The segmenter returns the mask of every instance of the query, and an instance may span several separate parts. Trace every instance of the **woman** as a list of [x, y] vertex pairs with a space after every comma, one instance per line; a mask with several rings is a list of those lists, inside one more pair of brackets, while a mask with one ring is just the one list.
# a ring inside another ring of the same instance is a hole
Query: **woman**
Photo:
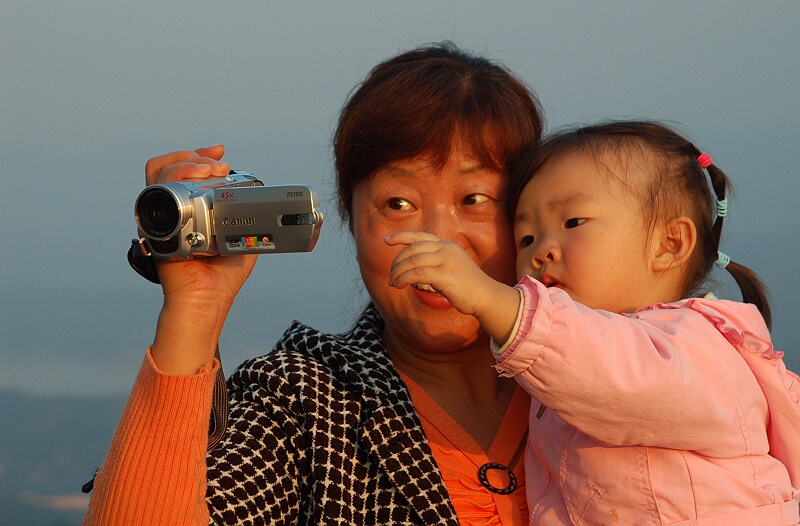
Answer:
[[[220, 365], [213, 354], [229, 308], [255, 264], [255, 256], [201, 258], [157, 265], [165, 297], [155, 334], [104, 465], [98, 472], [86, 524], [194, 523], [255, 524], [315, 523], [378, 524], [522, 524], [526, 519], [522, 455], [526, 430], [527, 398], [511, 381], [497, 377], [487, 337], [472, 317], [462, 315], [424, 284], [398, 291], [387, 284], [389, 267], [398, 250], [383, 242], [388, 233], [422, 229], [459, 244], [493, 278], [509, 284], [515, 281], [510, 227], [502, 207], [507, 165], [526, 143], [539, 140], [542, 127], [539, 106], [533, 95], [502, 67], [446, 44], [410, 50], [376, 66], [343, 107], [334, 141], [340, 211], [354, 237], [361, 274], [372, 301], [350, 332], [332, 336], [295, 323], [270, 354], [244, 363], [229, 379], [230, 418], [224, 440], [205, 457], [214, 376]], [[148, 161], [146, 183], [224, 176], [229, 170], [221, 146], [167, 154]]]

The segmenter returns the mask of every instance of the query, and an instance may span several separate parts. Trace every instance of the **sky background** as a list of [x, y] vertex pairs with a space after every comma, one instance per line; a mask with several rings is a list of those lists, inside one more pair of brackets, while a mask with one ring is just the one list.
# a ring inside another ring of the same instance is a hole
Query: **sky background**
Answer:
[[[235, 304], [221, 339], [224, 366], [228, 374], [244, 359], [268, 351], [293, 318], [335, 333], [347, 328], [367, 301], [357, 271], [351, 239], [339, 224], [332, 198], [331, 135], [344, 98], [378, 61], [417, 45], [447, 39], [506, 65], [536, 91], [544, 107], [548, 128], [606, 118], [656, 118], [676, 124], [731, 177], [737, 189], [730, 206], [722, 250], [761, 274], [773, 294], [775, 347], [786, 350], [789, 367], [800, 371], [800, 281], [797, 270], [800, 251], [797, 204], [800, 157], [800, 3], [796, 1], [756, 3], [743, 1], [491, 2], [212, 2], [202, 1], [73, 2], [0, 0], [0, 159], [3, 169], [0, 202], [0, 387], [38, 395], [117, 395], [128, 392], [153, 333], [161, 299], [160, 288], [139, 278], [126, 264], [125, 253], [134, 234], [133, 202], [143, 185], [144, 161], [163, 152], [223, 143], [232, 167], [253, 172], [267, 184], [310, 183], [321, 193], [326, 219], [317, 249], [307, 254], [263, 256]], [[725, 274], [717, 273], [719, 295], [737, 298]]]

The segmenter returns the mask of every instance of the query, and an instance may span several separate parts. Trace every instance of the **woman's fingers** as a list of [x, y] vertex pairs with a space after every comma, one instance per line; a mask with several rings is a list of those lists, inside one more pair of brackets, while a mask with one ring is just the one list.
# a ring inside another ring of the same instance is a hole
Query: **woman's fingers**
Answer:
[[224, 154], [224, 146], [218, 145], [198, 149], [194, 151], [186, 150], [172, 152], [149, 159], [145, 167], [146, 185], [172, 181], [198, 179], [203, 179], [211, 177], [224, 177], [230, 170], [229, 165], [220, 160]]
[[195, 180], [202, 180], [214, 177], [223, 177], [229, 173], [229, 168], [227, 164], [217, 161], [200, 158], [193, 158], [190, 160], [184, 161], [164, 167], [161, 171], [156, 179], [155, 183], [162, 183], [176, 181]]
[[225, 152], [225, 147], [222, 145], [212, 145], [214, 146], [203, 147], [196, 149], [195, 152], [198, 156], [202, 157], [206, 157], [217, 160], [221, 160]]

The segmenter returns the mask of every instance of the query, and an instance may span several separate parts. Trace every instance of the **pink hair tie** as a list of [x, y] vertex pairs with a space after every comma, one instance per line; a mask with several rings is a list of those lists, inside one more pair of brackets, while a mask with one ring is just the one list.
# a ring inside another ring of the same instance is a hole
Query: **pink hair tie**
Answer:
[[713, 161], [711, 157], [706, 153], [702, 153], [697, 157], [697, 161], [701, 168], [705, 169], [712, 165]]

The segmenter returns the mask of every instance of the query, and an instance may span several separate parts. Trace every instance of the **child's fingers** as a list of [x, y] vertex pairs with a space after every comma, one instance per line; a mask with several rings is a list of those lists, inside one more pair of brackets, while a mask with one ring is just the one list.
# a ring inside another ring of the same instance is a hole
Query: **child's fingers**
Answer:
[[427, 284], [436, 288], [436, 284], [442, 279], [443, 266], [446, 262], [445, 252], [449, 244], [437, 236], [426, 232], [407, 231], [394, 233], [385, 238], [386, 243], [390, 245], [407, 245], [397, 255], [391, 265], [389, 275], [388, 284], [400, 288], [410, 284]]
[[402, 288], [407, 285], [422, 284], [426, 284], [436, 288], [436, 277], [435, 268], [428, 267], [407, 266], [409, 267], [402, 267], [396, 271], [390, 274], [389, 284], [398, 288]]
[[[391, 269], [404, 262], [407, 264], [416, 265], [421, 265], [419, 256], [423, 254], [435, 254], [440, 252], [442, 247], [440, 242], [424, 241], [416, 241], [408, 245], [399, 252], [392, 263]], [[429, 264], [430, 259], [427, 260]]]
[[440, 238], [430, 233], [418, 231], [404, 231], [402, 232], [395, 232], [385, 237], [385, 241], [388, 245], [393, 246], [403, 244], [408, 245], [422, 241], [440, 241]]
[[404, 258], [402, 252], [393, 263], [389, 273], [389, 283], [394, 286], [401, 288], [406, 285], [419, 283], [432, 284], [431, 281], [436, 280], [437, 270], [440, 274], [441, 262], [441, 258], [437, 252], [418, 252], [407, 254]]

